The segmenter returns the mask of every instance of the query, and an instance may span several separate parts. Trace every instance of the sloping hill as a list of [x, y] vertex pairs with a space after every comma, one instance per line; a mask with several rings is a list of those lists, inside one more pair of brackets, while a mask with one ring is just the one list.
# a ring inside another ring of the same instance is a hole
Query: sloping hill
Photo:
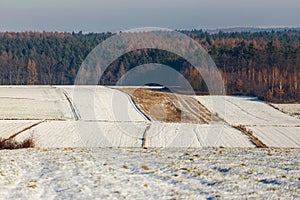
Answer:
[[73, 120], [74, 118], [66, 98], [63, 94], [60, 89], [48, 86], [15, 86], [11, 87], [1, 86], [0, 91], [0, 119], [5, 120], [45, 120], [43, 119], [52, 120]]
[[[101, 86], [1, 86], [0, 91], [0, 137], [14, 139], [21, 141], [29, 137], [33, 137], [36, 147], [46, 148], [67, 147], [182, 147], [186, 148], [193, 147], [254, 147], [253, 138], [248, 136], [251, 134], [267, 146], [284, 147], [300, 147], [299, 128], [300, 120], [287, 115], [262, 102], [247, 98], [210, 96], [199, 96], [195, 97], [143, 90], [138, 90], [138, 95], [133, 94], [133, 99], [127, 94], [119, 90]], [[166, 110], [171, 112], [165, 118], [161, 117]], [[242, 125], [244, 129], [233, 128]]]
[[223, 119], [231, 125], [236, 126], [242, 126], [248, 133], [253, 135], [256, 137], [269, 147], [300, 147], [300, 120], [294, 117], [292, 117], [274, 108], [263, 102], [259, 101], [255, 98], [249, 97], [225, 96], [195, 96], [195, 98], [208, 108], [211, 112], [216, 113]]
[[123, 121], [134, 122], [143, 122], [148, 120], [140, 111], [136, 109], [135, 105], [131, 102], [131, 98], [125, 93], [117, 90], [102, 86], [57, 86], [57, 88], [61, 89], [64, 93], [69, 99], [74, 107], [75, 111], [79, 118], [79, 120], [88, 121], [118, 121], [125, 122]]

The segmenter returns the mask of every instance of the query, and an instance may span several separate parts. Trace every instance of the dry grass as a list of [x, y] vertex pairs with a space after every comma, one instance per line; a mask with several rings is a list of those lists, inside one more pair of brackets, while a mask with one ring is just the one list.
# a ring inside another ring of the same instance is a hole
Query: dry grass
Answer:
[[165, 92], [156, 91], [147, 89], [142, 89], [122, 88], [122, 90], [130, 95], [135, 103], [142, 112], [147, 115], [147, 117], [154, 121], [182, 123], [187, 123], [208, 124], [212, 121], [220, 121], [220, 118], [210, 112], [199, 102], [195, 99], [189, 96]]
[[232, 126], [237, 129], [249, 137], [249, 138], [254, 145], [259, 148], [267, 148], [267, 144], [266, 146], [263, 142], [253, 135], [253, 132], [251, 130], [247, 130], [245, 126], [241, 125], [237, 126]]
[[142, 165], [141, 168], [147, 171], [148, 170], [150, 170], [150, 168], [146, 165]]
[[18, 142], [13, 139], [8, 139], [0, 138], [0, 150], [3, 149], [9, 149], [11, 150], [16, 149], [29, 148], [33, 148], [34, 146], [34, 142], [32, 137], [29, 138], [21, 142]]

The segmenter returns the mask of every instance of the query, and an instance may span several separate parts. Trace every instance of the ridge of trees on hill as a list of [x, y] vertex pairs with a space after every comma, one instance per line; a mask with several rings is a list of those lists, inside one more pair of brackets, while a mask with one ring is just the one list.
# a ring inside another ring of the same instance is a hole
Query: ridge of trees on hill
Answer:
[[[221, 31], [215, 34], [210, 34], [201, 30], [180, 31], [193, 38], [207, 50], [215, 62], [222, 76], [228, 94], [243, 94], [256, 96], [263, 100], [277, 102], [300, 102], [300, 31], [296, 30], [253, 32], [236, 32], [226, 33]], [[23, 32], [19, 33], [1, 32], [0, 37], [0, 85], [18, 85], [45, 84], [49, 85], [73, 84], [80, 66], [89, 52], [101, 42], [113, 35], [113, 33], [96, 33], [82, 34], [82, 32], [76, 33], [38, 32]], [[185, 76], [197, 92], [207, 92], [207, 88], [201, 76], [196, 69], [189, 64], [186, 60], [169, 52], [155, 49], [141, 49], [126, 54], [114, 61], [106, 71], [99, 82], [101, 84], [111, 85], [116, 83], [123, 74], [138, 65], [149, 63], [159, 63], [171, 66]]]

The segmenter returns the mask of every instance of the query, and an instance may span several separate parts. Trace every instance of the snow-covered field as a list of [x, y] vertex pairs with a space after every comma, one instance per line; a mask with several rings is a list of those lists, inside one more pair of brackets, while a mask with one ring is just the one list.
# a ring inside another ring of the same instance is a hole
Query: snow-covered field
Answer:
[[[13, 138], [18, 141], [22, 141], [26, 138], [33, 137], [36, 148], [19, 150], [0, 150], [0, 199], [280, 199], [300, 199], [300, 169], [299, 165], [300, 145], [300, 120], [277, 110], [268, 105], [253, 98], [243, 97], [200, 96], [194, 97], [209, 110], [224, 120], [209, 124], [167, 123], [149, 121], [137, 107], [128, 95], [116, 89], [99, 86], [98, 87], [84, 86], [77, 87], [71, 86], [0, 86], [0, 138]], [[242, 125], [255, 136], [269, 147], [288, 147], [279, 149], [256, 149], [247, 135], [232, 126]]]
[[0, 137], [6, 139], [13, 135], [17, 133], [25, 130], [29, 127], [30, 127], [35, 124], [36, 124], [41, 121], [25, 120], [0, 120], [0, 128], [1, 134], [0, 132]]
[[28, 137], [33, 136], [37, 147], [126, 147], [208, 147], [212, 146], [221, 147], [253, 147], [253, 145], [247, 135], [231, 127], [231, 125], [242, 125], [266, 145], [272, 147], [300, 147], [300, 136], [299, 132], [300, 120], [284, 113], [254, 98], [247, 97], [217, 96], [196, 96], [195, 98], [199, 101], [211, 112], [217, 115], [225, 121], [211, 124], [167, 123], [150, 122], [136, 106], [129, 95], [117, 89], [99, 86], [0, 86], [0, 137], [5, 138], [17, 134], [16, 139], [21, 140]]
[[15, 134], [16, 141], [21, 141], [29, 137], [33, 137], [36, 147], [46, 148], [79, 147], [192, 147], [208, 147], [212, 146], [235, 147], [254, 147], [248, 137], [239, 131], [221, 122], [207, 125], [178, 123], [161, 123], [149, 122], [145, 116], [135, 105], [132, 101], [129, 95], [116, 89], [100, 86], [13, 86], [15, 87], [2, 86], [0, 89], [0, 101], [7, 101], [4, 103], [0, 104], [0, 117], [7, 120], [0, 120], [0, 137], [6, 138]]
[[59, 120], [71, 120], [74, 118], [71, 111], [69, 104], [66, 98], [60, 90], [56, 88], [48, 86], [22, 86], [24, 87], [18, 86], [11, 87], [7, 86], [1, 86], [0, 91], [0, 119], [17, 120], [36, 120], [40, 119]]
[[300, 119], [300, 103], [295, 103], [293, 104], [271, 104], [271, 105], [285, 113], [286, 113], [292, 116], [296, 117]]
[[251, 127], [247, 127], [247, 129], [251, 130], [255, 136], [259, 138], [262, 141], [269, 147], [288, 147], [299, 148], [300, 146], [300, 126], [298, 127], [281, 127], [271, 126], [273, 127], [265, 126], [253, 126]]
[[136, 108], [131, 101], [130, 96], [125, 93], [118, 90], [102, 86], [56, 86], [65, 92], [70, 99], [74, 104], [77, 114], [81, 120], [86, 120], [109, 121], [120, 121], [135, 122], [146, 121], [146, 118]]
[[269, 147], [300, 147], [300, 119], [295, 118], [276, 109], [271, 106], [252, 97], [238, 96], [196, 96], [195, 98], [199, 101], [205, 106], [213, 113], [215, 113], [220, 117], [225, 120], [228, 124], [237, 126], [242, 125], [248, 130], [252, 131], [254, 136], [255, 136], [261, 141]]
[[227, 125], [221, 124], [212, 124], [208, 125], [202, 124], [196, 124], [174, 123], [167, 123], [153, 122], [150, 127], [145, 136], [146, 140], [145, 143], [147, 147], [255, 147], [250, 141], [248, 137], [237, 130]]
[[111, 149], [107, 148], [99, 149], [31, 149], [10, 151], [6, 150], [0, 151], [0, 199], [7, 199], [300, 199], [300, 186], [299, 149], [262, 149], [232, 148], [172, 149]]
[[79, 147], [159, 147], [181, 147], [185, 148], [190, 147], [254, 147], [248, 137], [237, 130], [227, 125], [220, 124], [206, 125], [170, 123], [162, 123], [156, 122], [151, 124], [144, 122], [95, 122], [73, 121], [47, 121], [21, 133], [14, 138], [18, 141], [22, 141], [27, 138], [34, 136], [35, 147], [48, 148]]
[[256, 99], [252, 97], [226, 96], [195, 96], [195, 98], [208, 108], [211, 112], [216, 113], [228, 123], [234, 125], [256, 126], [258, 125], [293, 126], [300, 125], [300, 120], [283, 113], [273, 108], [267, 104]]
[[79, 147], [142, 147], [142, 141], [141, 139], [145, 130], [146, 130], [147, 124], [143, 122], [139, 123], [125, 122], [96, 122], [74, 121], [47, 121], [24, 132], [15, 137], [17, 141], [22, 141], [27, 138], [33, 135], [34, 141], [36, 147], [47, 148]]

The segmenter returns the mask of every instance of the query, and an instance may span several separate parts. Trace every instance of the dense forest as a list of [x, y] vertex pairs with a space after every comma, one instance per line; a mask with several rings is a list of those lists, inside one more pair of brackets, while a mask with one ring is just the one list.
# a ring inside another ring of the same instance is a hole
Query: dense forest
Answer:
[[[191, 37], [201, 44], [209, 53], [214, 60], [222, 75], [227, 93], [232, 94], [243, 94], [256, 96], [266, 101], [281, 102], [300, 102], [300, 31], [294, 30], [248, 32], [221, 32], [211, 34], [201, 30], [181, 31]], [[112, 36], [114, 33], [92, 33], [88, 34], [76, 33], [23, 32], [19, 33], [3, 32], [0, 36], [0, 84], [5, 85], [46, 84], [73, 84], [78, 70], [83, 61], [90, 51], [102, 41]], [[207, 92], [206, 86], [196, 69], [182, 58], [169, 52], [153, 49], [141, 49], [126, 54], [114, 61], [99, 82], [101, 84], [111, 85], [116, 83], [121, 76], [129, 70], [138, 65], [149, 63], [159, 63], [171, 66], [185, 76], [197, 92]]]

